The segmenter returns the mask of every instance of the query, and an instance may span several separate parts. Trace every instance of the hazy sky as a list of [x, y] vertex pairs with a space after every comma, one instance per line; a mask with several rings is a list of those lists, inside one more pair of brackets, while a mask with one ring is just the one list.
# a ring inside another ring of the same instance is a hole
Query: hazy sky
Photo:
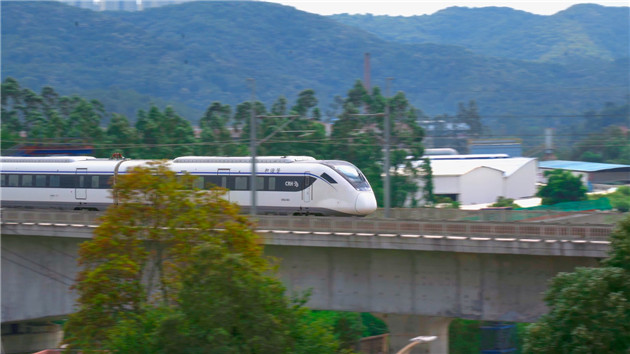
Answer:
[[430, 14], [442, 9], [453, 6], [472, 7], [500, 6], [513, 8], [541, 15], [551, 15], [563, 10], [575, 4], [582, 3], [593, 3], [608, 6], [629, 6], [629, 0], [586, 0], [582, 1], [568, 0], [545, 1], [541, 0], [522, 1], [506, 0], [490, 0], [482, 1], [472, 0], [468, 1], [448, 0], [439, 1], [433, 0], [394, 0], [390, 1], [380, 0], [376, 1], [344, 0], [262, 0], [269, 2], [275, 2], [291, 6], [303, 11], [325, 15], [344, 13], [355, 14], [363, 14], [370, 13], [376, 15], [406, 16]]

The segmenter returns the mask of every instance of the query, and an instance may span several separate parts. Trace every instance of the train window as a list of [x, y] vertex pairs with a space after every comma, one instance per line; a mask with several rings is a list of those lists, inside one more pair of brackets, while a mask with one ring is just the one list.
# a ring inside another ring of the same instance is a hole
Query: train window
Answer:
[[276, 189], [276, 177], [268, 177], [268, 190], [272, 191]]
[[195, 177], [192, 184], [193, 186], [193, 188], [199, 189], [203, 189], [204, 187], [204, 179], [202, 176], [199, 176]]
[[33, 175], [22, 175], [21, 182], [21, 186], [24, 187], [32, 187], [33, 185]]
[[46, 185], [46, 175], [36, 175], [35, 178], [35, 186], [40, 187], [45, 187]]
[[17, 187], [19, 184], [19, 175], [9, 175], [8, 178], [8, 186], [11, 187]]
[[99, 183], [98, 188], [102, 189], [106, 189], [111, 188], [111, 180], [113, 176], [108, 175], [104, 175], [99, 179]]
[[345, 179], [356, 189], [362, 191], [367, 191], [372, 190], [364, 175], [353, 165], [349, 163], [340, 161], [335, 161], [334, 165], [330, 166], [337, 172]]
[[217, 176], [205, 176], [204, 179], [205, 182], [204, 187], [206, 189], [210, 189], [215, 186], [218, 186], [220, 182], [220, 178]]
[[77, 175], [77, 188], [86, 188], [86, 182], [85, 175]]
[[247, 190], [248, 185], [247, 184], [248, 177], [244, 177], [238, 176], [240, 177], [235, 177], [235, 185], [234, 189], [237, 190]]
[[76, 185], [75, 176], [71, 175], [64, 175], [60, 176], [60, 187], [63, 188], [75, 188]]
[[362, 182], [364, 179], [360, 172], [355, 168], [351, 166], [339, 165], [335, 167], [338, 168], [336, 169], [350, 180], [356, 182]]
[[321, 176], [322, 178], [332, 184], [336, 184], [337, 182], [331, 177], [326, 173], [324, 172]]
[[256, 189], [259, 190], [264, 190], [265, 186], [265, 177], [259, 176], [257, 176], [256, 179]]
[[52, 187], [59, 187], [60, 185], [60, 176], [58, 175], [51, 175], [49, 178], [49, 186]]
[[4, 174], [0, 174], [0, 186], [4, 187], [5, 185], [6, 187], [6, 175]]
[[90, 187], [93, 188], [98, 188], [99, 184], [100, 176], [96, 175], [92, 175], [94, 176], [91, 176], [91, 181]]

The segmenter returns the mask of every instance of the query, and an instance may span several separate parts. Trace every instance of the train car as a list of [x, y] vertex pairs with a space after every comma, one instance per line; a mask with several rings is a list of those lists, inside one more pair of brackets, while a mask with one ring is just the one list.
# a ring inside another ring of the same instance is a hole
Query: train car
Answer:
[[[256, 158], [256, 209], [259, 214], [314, 215], [368, 215], [376, 209], [376, 199], [369, 183], [361, 171], [349, 162], [336, 160], [319, 160], [306, 156], [262, 156]], [[113, 203], [111, 185], [119, 175], [126, 174], [134, 167], [144, 165], [150, 160], [108, 159], [83, 156], [47, 157], [0, 157], [1, 207], [45, 208], [103, 210]], [[203, 189], [213, 185], [229, 189], [225, 198], [240, 205], [244, 212], [248, 212], [251, 206], [251, 157], [222, 157], [188, 156], [168, 161], [168, 167], [179, 174], [188, 173], [196, 177], [195, 186]]]

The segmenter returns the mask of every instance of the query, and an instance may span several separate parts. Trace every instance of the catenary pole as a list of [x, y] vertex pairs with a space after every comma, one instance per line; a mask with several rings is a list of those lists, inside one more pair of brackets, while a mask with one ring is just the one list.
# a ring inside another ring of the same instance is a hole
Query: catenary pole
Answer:
[[390, 97], [390, 84], [393, 79], [391, 76], [386, 79], [386, 95], [385, 118], [385, 160], [384, 167], [385, 173], [384, 194], [385, 202], [384, 200], [385, 213], [385, 217], [388, 218], [390, 217], [391, 202], [391, 192], [390, 159], [390, 105], [389, 101]]
[[251, 163], [251, 170], [252, 170], [250, 183], [251, 189], [251, 202], [250, 215], [257, 215], [257, 202], [256, 195], [257, 197], [256, 172], [256, 160], [257, 156], [256, 147], [256, 125], [255, 102], [255, 78], [247, 78], [251, 85], [251, 105], [250, 112], [251, 110], [250, 123], [250, 141]]

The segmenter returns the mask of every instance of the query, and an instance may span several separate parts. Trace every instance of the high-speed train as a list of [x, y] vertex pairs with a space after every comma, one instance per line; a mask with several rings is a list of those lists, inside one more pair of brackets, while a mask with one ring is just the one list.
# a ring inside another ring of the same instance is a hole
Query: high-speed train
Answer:
[[[319, 160], [306, 156], [262, 156], [256, 158], [256, 211], [261, 214], [312, 215], [366, 215], [372, 213], [377, 207], [376, 199], [369, 183], [361, 171], [350, 162], [335, 160]], [[88, 156], [54, 156], [50, 157], [0, 157], [1, 207], [47, 208], [103, 210], [113, 203], [111, 187], [117, 176], [128, 173], [133, 167], [145, 165], [149, 160], [95, 158]], [[250, 185], [252, 165], [251, 157], [223, 157], [187, 156], [168, 161], [168, 167], [179, 174], [188, 173], [196, 177], [194, 187], [205, 188], [213, 185], [228, 189], [225, 199], [238, 204], [245, 213], [251, 206], [252, 194]]]

